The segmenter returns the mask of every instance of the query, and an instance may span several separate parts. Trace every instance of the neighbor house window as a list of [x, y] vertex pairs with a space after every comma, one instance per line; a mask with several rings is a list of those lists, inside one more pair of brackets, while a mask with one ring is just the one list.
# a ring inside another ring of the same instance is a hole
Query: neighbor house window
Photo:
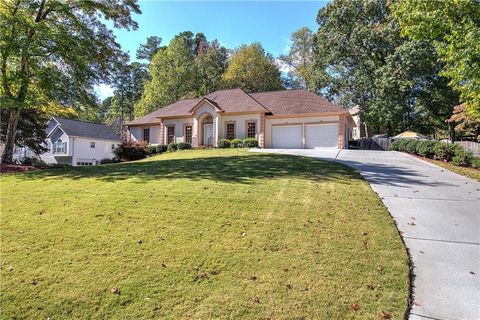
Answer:
[[256, 122], [252, 122], [247, 122], [247, 138], [256, 138]]
[[53, 145], [53, 153], [65, 153], [66, 151], [66, 142], [62, 142], [61, 138], [60, 140], [59, 138]]
[[230, 139], [235, 139], [235, 123], [231, 122], [233, 123], [227, 123], [226, 126], [226, 139], [232, 140]]
[[91, 162], [77, 162], [77, 166], [90, 166], [94, 164]]
[[192, 141], [192, 126], [190, 125], [186, 126], [185, 127], [185, 142], [190, 143], [191, 145]]
[[174, 136], [175, 127], [173, 126], [168, 126], [167, 129], [167, 144], [174, 143], [175, 141], [175, 134]]
[[149, 143], [150, 139], [150, 129], [148, 128], [144, 128], [143, 131], [143, 141], [147, 143]]
[[90, 146], [91, 148], [95, 148], [95, 142], [90, 142]]

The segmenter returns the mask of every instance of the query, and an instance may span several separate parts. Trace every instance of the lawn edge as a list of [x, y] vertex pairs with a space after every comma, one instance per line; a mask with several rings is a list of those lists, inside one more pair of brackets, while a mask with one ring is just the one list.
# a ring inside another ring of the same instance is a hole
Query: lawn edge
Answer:
[[403, 233], [399, 230], [398, 225], [396, 220], [390, 211], [385, 204], [381, 196], [371, 187], [370, 183], [359, 170], [356, 169], [340, 162], [336, 160], [331, 161], [354, 170], [358, 173], [361, 177], [368, 185], [368, 186], [381, 202], [382, 205], [388, 213], [390, 217], [393, 222], [399, 236], [405, 249], [407, 255], [408, 265], [408, 283], [407, 302], [407, 306], [404, 315], [403, 320], [409, 320], [410, 315], [414, 300], [414, 282], [415, 278], [414, 269], [414, 265], [410, 250], [406, 244], [403, 235]]

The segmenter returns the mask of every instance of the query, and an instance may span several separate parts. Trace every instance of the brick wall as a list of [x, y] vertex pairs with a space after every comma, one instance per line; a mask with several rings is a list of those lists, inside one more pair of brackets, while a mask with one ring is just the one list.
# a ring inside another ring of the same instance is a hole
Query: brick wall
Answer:
[[341, 115], [339, 118], [339, 124], [338, 143], [338, 148], [340, 149], [344, 149], [345, 147], [345, 116]]

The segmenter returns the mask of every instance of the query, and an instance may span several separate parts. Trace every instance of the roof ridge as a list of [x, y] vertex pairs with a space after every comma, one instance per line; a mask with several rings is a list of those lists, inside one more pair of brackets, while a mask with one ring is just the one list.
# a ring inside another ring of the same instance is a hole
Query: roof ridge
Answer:
[[286, 91], [303, 91], [311, 93], [313, 93], [303, 88], [297, 88], [295, 89], [282, 89], [266, 91], [252, 92], [248, 93], [250, 94], [267, 93], [279, 92]]
[[250, 93], [246, 92], [242, 90], [244, 93], [257, 103], [263, 108], [269, 112], [272, 113], [272, 112], [261, 103], [256, 99], [251, 96]]
[[58, 119], [63, 120], [72, 121], [84, 123], [97, 125], [101, 125], [108, 126], [107, 124], [91, 122], [92, 121], [81, 120], [65, 118], [53, 116], [51, 117], [55, 119], [56, 120]]

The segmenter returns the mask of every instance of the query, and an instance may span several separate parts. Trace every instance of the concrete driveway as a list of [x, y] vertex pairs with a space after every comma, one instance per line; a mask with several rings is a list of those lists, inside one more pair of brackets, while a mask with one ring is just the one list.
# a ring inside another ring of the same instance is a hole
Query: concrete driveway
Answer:
[[409, 251], [413, 265], [413, 295], [414, 301], [409, 319], [435, 319], [439, 320], [480, 319], [480, 183], [403, 153], [395, 152], [327, 149], [323, 150], [264, 150], [260, 152], [272, 152], [313, 157], [345, 164], [358, 170], [379, 196], [393, 217]]

